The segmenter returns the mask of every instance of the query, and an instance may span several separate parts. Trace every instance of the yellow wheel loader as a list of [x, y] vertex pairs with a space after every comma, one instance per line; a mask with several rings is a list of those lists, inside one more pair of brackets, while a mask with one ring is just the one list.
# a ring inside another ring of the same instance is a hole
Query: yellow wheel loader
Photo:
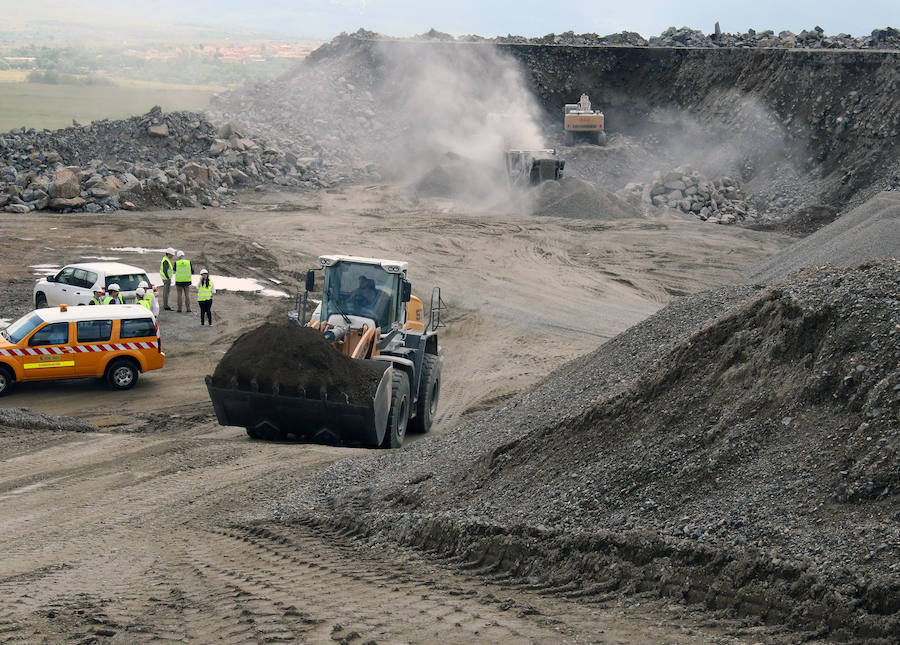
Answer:
[[566, 145], [573, 145], [581, 139], [599, 145], [605, 145], [606, 139], [604, 113], [592, 109], [590, 100], [587, 94], [582, 94], [578, 103], [564, 105], [564, 127], [566, 138]]
[[[305, 293], [300, 296], [295, 320], [316, 342], [330, 344], [331, 349], [324, 348], [326, 369], [340, 370], [345, 381], [354, 383], [353, 391], [336, 391], [322, 386], [289, 387], [263, 379], [242, 380], [235, 377], [224, 386], [208, 375], [205, 381], [220, 425], [243, 426], [252, 438], [295, 438], [334, 444], [359, 443], [375, 447], [400, 448], [407, 431], [427, 433], [433, 424], [440, 393], [442, 359], [438, 338], [443, 306], [439, 287], [433, 288], [427, 316], [423, 301], [411, 293], [407, 262], [341, 255], [321, 255], [318, 268], [307, 272]], [[322, 298], [309, 321], [305, 322], [310, 292], [315, 291], [316, 271], [323, 271]], [[284, 349], [276, 346], [265, 349], [284, 380], [285, 368], [301, 370], [301, 365], [284, 365]], [[331, 374], [316, 374], [312, 378], [332, 382]]]

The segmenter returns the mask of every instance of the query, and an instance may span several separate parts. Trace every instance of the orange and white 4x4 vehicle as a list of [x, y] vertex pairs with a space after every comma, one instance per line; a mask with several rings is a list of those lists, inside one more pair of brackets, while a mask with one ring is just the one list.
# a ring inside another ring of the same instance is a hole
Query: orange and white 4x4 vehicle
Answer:
[[35, 381], [90, 377], [104, 378], [113, 389], [129, 389], [136, 383], [141, 372], [162, 368], [165, 362], [155, 318], [147, 308], [139, 305], [112, 305], [61, 307], [38, 309], [22, 317], [0, 332], [0, 395], [4, 395], [15, 381]]

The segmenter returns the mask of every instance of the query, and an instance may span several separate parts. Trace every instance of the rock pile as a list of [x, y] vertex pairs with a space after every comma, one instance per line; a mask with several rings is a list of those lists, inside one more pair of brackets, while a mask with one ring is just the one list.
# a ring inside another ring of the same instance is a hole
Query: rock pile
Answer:
[[673, 26], [648, 40], [636, 33], [626, 31], [604, 36], [593, 33], [576, 34], [570, 31], [559, 34], [551, 33], [544, 36], [530, 38], [511, 35], [489, 39], [478, 36], [462, 36], [458, 40], [470, 42], [493, 42], [505, 44], [526, 44], [580, 46], [601, 46], [722, 48], [726, 47], [749, 48], [836, 49], [900, 49], [900, 30], [890, 27], [873, 30], [870, 35], [855, 37], [845, 33], [832, 36], [826, 35], [821, 27], [802, 31], [798, 34], [785, 30], [777, 33], [773, 30], [758, 31], [751, 29], [743, 33], [724, 33], [717, 28], [711, 35], [699, 30], [686, 27], [677, 28]]
[[216, 206], [231, 201], [235, 188], [269, 182], [290, 186], [318, 185], [314, 160], [302, 160], [243, 135], [232, 124], [216, 127], [200, 114], [189, 112], [164, 113], [157, 107], [144, 115], [125, 120], [104, 120], [54, 131], [17, 129], [0, 135], [0, 206], [8, 212], [19, 213], [48, 209], [65, 212], [110, 212], [120, 209], [209, 205]]
[[[471, 34], [457, 37], [433, 30], [412, 38], [418, 40], [433, 40], [467, 42], [491, 42], [499, 44], [515, 44], [581, 46], [668, 47], [718, 48], [723, 47], [752, 48], [829, 49], [900, 49], [900, 30], [890, 27], [876, 29], [866, 36], [855, 36], [845, 33], [829, 36], [818, 26], [796, 34], [788, 30], [779, 31], [769, 30], [758, 31], [751, 29], [743, 33], [722, 33], [717, 22], [715, 31], [710, 34], [688, 27], [669, 27], [659, 35], [646, 39], [636, 32], [625, 31], [602, 36], [596, 33], [586, 33], [576, 34], [573, 30], [558, 34], [552, 33], [537, 37], [511, 35], [488, 38]], [[383, 35], [361, 29], [351, 37], [375, 39], [385, 39]]]
[[667, 207], [696, 215], [699, 219], [713, 223], [730, 224], [756, 220], [758, 216], [756, 209], [750, 202], [737, 181], [726, 175], [709, 179], [686, 165], [667, 173], [655, 172], [652, 181], [645, 184], [637, 183], [630, 183], [622, 190], [622, 196], [633, 204], [651, 204], [657, 207]]

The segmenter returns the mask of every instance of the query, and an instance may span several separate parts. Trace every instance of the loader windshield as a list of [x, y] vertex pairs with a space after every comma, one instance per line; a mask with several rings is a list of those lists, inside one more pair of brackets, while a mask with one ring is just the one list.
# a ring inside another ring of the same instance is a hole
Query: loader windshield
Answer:
[[324, 288], [324, 298], [322, 304], [322, 320], [328, 320], [330, 316], [343, 313], [375, 319], [378, 328], [387, 329], [399, 317], [399, 275], [386, 272], [378, 265], [341, 262], [326, 269]]

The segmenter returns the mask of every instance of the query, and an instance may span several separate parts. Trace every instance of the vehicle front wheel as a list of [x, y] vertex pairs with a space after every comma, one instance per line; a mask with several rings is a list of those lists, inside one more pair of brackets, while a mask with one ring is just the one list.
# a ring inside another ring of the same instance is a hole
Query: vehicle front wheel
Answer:
[[48, 305], [46, 296], [42, 293], [38, 293], [35, 297], [35, 308], [37, 309], [46, 308]]
[[107, 383], [114, 389], [121, 390], [129, 389], [135, 385], [139, 377], [139, 370], [132, 361], [125, 359], [117, 359], [112, 362], [107, 369], [106, 376]]
[[410, 422], [409, 430], [412, 432], [425, 433], [431, 429], [437, 410], [440, 392], [441, 372], [440, 356], [433, 354], [426, 354], [423, 359], [422, 375], [417, 404], [417, 414]]
[[14, 382], [14, 377], [10, 370], [6, 367], [0, 367], [0, 396], [6, 395], [11, 388]]
[[391, 404], [387, 424], [387, 428], [382, 447], [387, 448], [401, 448], [405, 436], [409, 418], [410, 401], [409, 381], [406, 374], [398, 369], [393, 373]]

